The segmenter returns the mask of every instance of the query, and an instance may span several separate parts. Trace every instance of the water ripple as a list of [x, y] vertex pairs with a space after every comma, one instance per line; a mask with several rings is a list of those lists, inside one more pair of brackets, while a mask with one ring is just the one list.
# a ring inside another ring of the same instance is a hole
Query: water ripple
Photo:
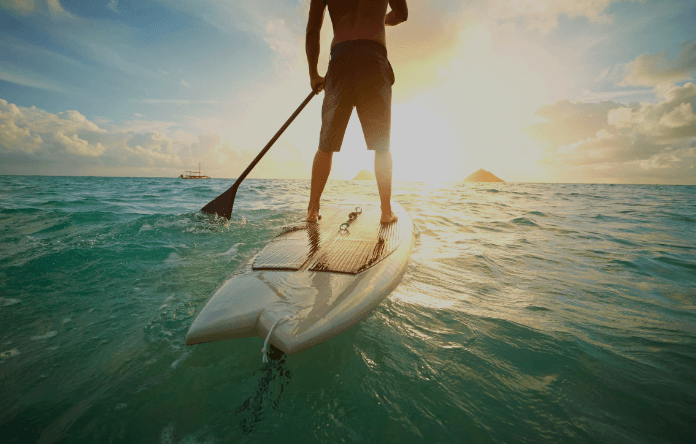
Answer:
[[[296, 180], [248, 180], [240, 187], [230, 221], [202, 214], [197, 210], [232, 184], [228, 180], [182, 181], [167, 179], [0, 177], [0, 298], [1, 434], [21, 441], [254, 442], [301, 439], [305, 442], [606, 442], [693, 442], [696, 350], [696, 263], [693, 230], [696, 219], [696, 187], [547, 184], [395, 184], [394, 197], [410, 212], [420, 231], [404, 280], [373, 314], [350, 330], [272, 367], [260, 367], [261, 339], [251, 338], [187, 347], [183, 339], [198, 309], [227, 276], [262, 248], [282, 228], [304, 218], [310, 183]], [[353, 197], [377, 197], [375, 185], [332, 180], [327, 184], [323, 206]]]

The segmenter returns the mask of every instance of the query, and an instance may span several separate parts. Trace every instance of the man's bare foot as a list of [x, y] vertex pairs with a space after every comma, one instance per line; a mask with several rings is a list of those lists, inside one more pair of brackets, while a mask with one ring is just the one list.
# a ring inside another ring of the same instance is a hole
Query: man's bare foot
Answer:
[[399, 219], [398, 218], [393, 212], [391, 212], [385, 216], [384, 212], [381, 217], [380, 222], [382, 224], [390, 224], [395, 222]]
[[311, 223], [315, 223], [322, 218], [321, 213], [320, 215], [318, 211], [316, 212], [308, 212], [307, 218], [307, 222]]

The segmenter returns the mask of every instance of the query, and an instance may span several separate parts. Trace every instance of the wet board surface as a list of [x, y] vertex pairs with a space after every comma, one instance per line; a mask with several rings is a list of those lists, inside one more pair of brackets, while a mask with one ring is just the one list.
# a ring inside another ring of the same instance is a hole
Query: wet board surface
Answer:
[[[403, 214], [404, 210], [400, 206], [393, 211], [400, 218], [397, 222], [385, 225], [380, 223], [381, 212], [379, 204], [360, 205], [344, 204], [328, 207], [322, 211], [323, 217], [316, 223], [303, 223], [288, 227], [263, 249], [256, 258], [253, 264], [253, 270], [302, 270], [357, 274], [373, 266], [390, 254], [397, 248], [410, 226]], [[341, 230], [341, 224], [351, 223], [345, 230]], [[350, 213], [358, 213], [352, 221], [350, 221]]]
[[[268, 338], [270, 343], [286, 353], [297, 353], [341, 333], [369, 315], [399, 283], [404, 275], [415, 238], [415, 229], [410, 216], [398, 203], [392, 202], [392, 209], [399, 218], [397, 222], [386, 225], [380, 224], [381, 211], [376, 201], [362, 203], [348, 202], [322, 208], [323, 218], [317, 223], [302, 222], [285, 227], [270, 243], [255, 256], [242, 264], [214, 293], [197, 316], [187, 334], [186, 343], [192, 344], [253, 336]], [[358, 205], [363, 210], [344, 231], [340, 229]]]

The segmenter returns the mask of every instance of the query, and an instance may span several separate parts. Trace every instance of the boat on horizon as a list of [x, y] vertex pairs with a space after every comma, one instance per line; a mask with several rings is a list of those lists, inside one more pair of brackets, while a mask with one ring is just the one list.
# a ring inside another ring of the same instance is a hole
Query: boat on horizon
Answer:
[[199, 163], [199, 167], [198, 171], [193, 171], [187, 170], [186, 173], [188, 174], [184, 175], [183, 174], [178, 177], [181, 179], [208, 179], [212, 178], [206, 175], [202, 175], [201, 170], [200, 161]]

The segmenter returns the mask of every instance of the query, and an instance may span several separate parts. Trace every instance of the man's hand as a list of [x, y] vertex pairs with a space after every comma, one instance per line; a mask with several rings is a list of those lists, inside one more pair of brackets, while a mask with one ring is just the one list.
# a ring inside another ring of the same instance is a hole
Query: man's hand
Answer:
[[323, 91], [325, 82], [325, 77], [319, 76], [321, 75], [316, 74], [316, 75], [310, 77], [311, 87], [313, 91], [317, 94], [322, 91]]

